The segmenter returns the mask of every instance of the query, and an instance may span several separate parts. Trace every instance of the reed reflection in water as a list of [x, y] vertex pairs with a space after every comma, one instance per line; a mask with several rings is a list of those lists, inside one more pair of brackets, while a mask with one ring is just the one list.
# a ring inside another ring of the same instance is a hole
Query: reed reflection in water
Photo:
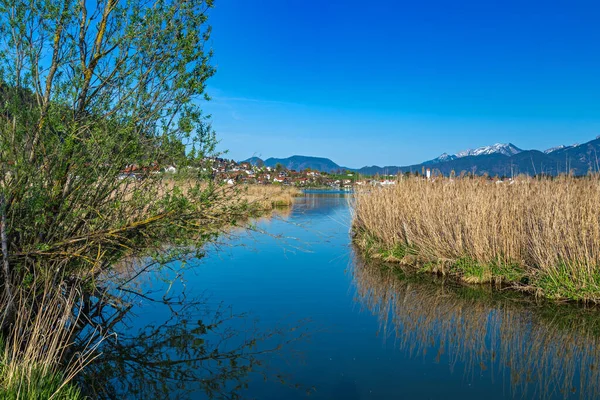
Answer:
[[495, 380], [500, 380], [513, 396], [528, 398], [595, 398], [599, 396], [600, 327], [599, 310], [566, 305], [540, 304], [513, 293], [502, 293], [490, 288], [460, 286], [443, 280], [407, 274], [388, 265], [367, 263], [357, 255], [352, 272], [353, 284], [356, 288], [356, 302], [379, 319], [379, 333], [386, 338], [393, 337], [397, 346], [413, 357], [421, 356], [439, 363], [447, 363], [454, 374], [457, 364], [464, 368], [464, 378], [470, 380], [479, 374], [488, 374]]

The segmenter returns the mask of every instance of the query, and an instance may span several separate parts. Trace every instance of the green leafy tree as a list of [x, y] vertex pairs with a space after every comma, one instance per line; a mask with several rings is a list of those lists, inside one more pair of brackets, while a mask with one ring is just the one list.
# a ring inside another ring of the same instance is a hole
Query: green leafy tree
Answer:
[[[60, 292], [69, 292], [74, 287], [81, 288], [77, 309], [87, 313], [102, 307], [103, 280], [112, 266], [125, 259], [151, 260], [159, 264], [193, 253], [219, 233], [223, 226], [234, 223], [246, 212], [242, 201], [224, 200], [230, 195], [209, 182], [203, 182], [202, 169], [186, 169], [215, 154], [215, 134], [201, 108], [207, 80], [216, 72], [210, 62], [212, 51], [207, 45], [211, 31], [206, 19], [213, 0], [158, 0], [150, 3], [139, 0], [0, 0], [0, 234], [2, 267], [0, 273], [0, 334], [10, 336], [17, 298], [29, 298], [33, 315], [39, 306], [40, 286], [53, 287]], [[157, 172], [168, 165], [196, 172], [194, 177], [182, 184]], [[19, 297], [17, 292], [25, 290], [34, 295]]]

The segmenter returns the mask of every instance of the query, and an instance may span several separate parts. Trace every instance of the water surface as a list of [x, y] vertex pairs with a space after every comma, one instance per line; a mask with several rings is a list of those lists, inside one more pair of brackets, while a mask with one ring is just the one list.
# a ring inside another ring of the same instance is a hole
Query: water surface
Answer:
[[[600, 324], [597, 310], [537, 303], [523, 296], [489, 289], [459, 286], [443, 280], [400, 273], [384, 265], [366, 264], [354, 253], [350, 241], [350, 210], [347, 193], [307, 193], [297, 201], [292, 210], [256, 222], [257, 233], [236, 232], [235, 236], [207, 249], [207, 257], [190, 261], [178, 279], [168, 285], [154, 276], [143, 281], [142, 286], [156, 288], [159, 293], [169, 286], [171, 293], [185, 293], [186, 298], [200, 298], [212, 309], [227, 310], [219, 316], [230, 331], [222, 350], [232, 349], [253, 335], [275, 331], [281, 334], [261, 338], [256, 348], [271, 348], [283, 343], [281, 350], [259, 356], [268, 364], [269, 377], [282, 373], [285, 384], [250, 373], [248, 388], [240, 391], [243, 398], [272, 399], [305, 399], [308, 391], [311, 399], [381, 399], [404, 398], [442, 399], [561, 398], [593, 398], [597, 396]], [[173, 316], [173, 309], [146, 300], [133, 307], [135, 313], [126, 326], [130, 333], [151, 325], [156, 327]], [[169, 383], [167, 392], [171, 398], [207, 398], [206, 389], [190, 378], [185, 388]], [[182, 321], [175, 319], [170, 330], [188, 326], [189, 318]], [[136, 398], [131, 388], [123, 385], [121, 395]], [[187, 356], [176, 347], [170, 347], [173, 358]], [[123, 369], [123, 374], [132, 374], [132, 367]], [[195, 343], [183, 341], [179, 349]], [[176, 330], [177, 338], [187, 337]], [[135, 379], [144, 380], [141, 372]]]

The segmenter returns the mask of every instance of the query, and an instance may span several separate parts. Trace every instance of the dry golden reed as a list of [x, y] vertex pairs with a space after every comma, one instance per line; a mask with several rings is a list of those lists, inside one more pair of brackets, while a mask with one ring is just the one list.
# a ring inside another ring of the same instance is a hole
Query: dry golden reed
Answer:
[[459, 270], [462, 264], [479, 270], [479, 281], [508, 280], [499, 273], [507, 266], [523, 271], [518, 280], [546, 297], [600, 301], [600, 179], [594, 176], [579, 178], [565, 176], [554, 179], [534, 179], [522, 177], [511, 182], [497, 182], [483, 178], [439, 178], [430, 181], [419, 178], [405, 178], [388, 188], [373, 188], [356, 192], [354, 200], [354, 229], [359, 238], [372, 237], [386, 249], [408, 248], [424, 260], [458, 266], [453, 272], [465, 276], [465, 270]]
[[[0, 338], [3, 347], [0, 351], [0, 397], [10, 399], [52, 398], [65, 399], [77, 399], [82, 398], [77, 387], [71, 384], [74, 378], [91, 362], [99, 355], [95, 352], [103, 337], [95, 330], [90, 336], [90, 342], [77, 351], [73, 351], [74, 340], [82, 314], [72, 310], [82, 310], [77, 300], [81, 293], [77, 287], [71, 287], [63, 290], [47, 282], [41, 293], [19, 288], [16, 301], [17, 305], [15, 320], [5, 332], [6, 336]], [[30, 305], [33, 300], [37, 302], [36, 312]]]
[[268, 210], [280, 206], [290, 206], [293, 204], [294, 198], [299, 196], [302, 192], [297, 188], [292, 186], [272, 185], [241, 185], [239, 186], [243, 198], [252, 204], [257, 204], [260, 208]]
[[[300, 196], [302, 192], [297, 187], [277, 184], [262, 185], [256, 184], [243, 184], [227, 185], [223, 184], [214, 189], [219, 198], [226, 202], [237, 202], [242, 201], [246, 202], [253, 207], [262, 211], [267, 211], [277, 207], [284, 207], [292, 205], [295, 197]], [[189, 179], [173, 180], [175, 179], [163, 179], [159, 184], [160, 188], [158, 192], [162, 195], [169, 193], [176, 188], [186, 193], [197, 184], [197, 181]]]

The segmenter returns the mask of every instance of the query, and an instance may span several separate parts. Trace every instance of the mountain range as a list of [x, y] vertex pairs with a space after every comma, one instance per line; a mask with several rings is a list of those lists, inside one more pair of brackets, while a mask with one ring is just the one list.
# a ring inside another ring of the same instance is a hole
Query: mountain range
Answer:
[[340, 166], [328, 158], [295, 155], [287, 158], [270, 158], [263, 160], [257, 157], [252, 157], [243, 161], [256, 165], [260, 165], [261, 163], [265, 166], [274, 168], [278, 163], [290, 170], [295, 170], [300, 171], [309, 168], [312, 170], [317, 170], [323, 172], [331, 173], [340, 170], [355, 170], [353, 169]]
[[582, 144], [562, 145], [543, 151], [533, 150], [523, 150], [511, 143], [505, 144], [496, 144], [467, 150], [454, 154], [445, 153], [434, 159], [418, 164], [403, 166], [366, 166], [358, 169], [344, 167], [339, 165], [327, 158], [304, 156], [298, 155], [286, 158], [270, 158], [263, 161], [257, 157], [253, 157], [245, 161], [255, 164], [262, 162], [266, 166], [275, 167], [278, 163], [289, 169], [302, 170], [308, 168], [330, 173], [342, 170], [351, 170], [365, 175], [386, 174], [395, 174], [403, 172], [420, 172], [427, 167], [448, 176], [453, 170], [457, 175], [464, 171], [479, 174], [487, 173], [492, 176], [509, 176], [521, 173], [532, 175], [541, 174], [556, 175], [562, 173], [571, 172], [577, 175], [583, 175], [591, 171], [600, 171], [600, 137]]

